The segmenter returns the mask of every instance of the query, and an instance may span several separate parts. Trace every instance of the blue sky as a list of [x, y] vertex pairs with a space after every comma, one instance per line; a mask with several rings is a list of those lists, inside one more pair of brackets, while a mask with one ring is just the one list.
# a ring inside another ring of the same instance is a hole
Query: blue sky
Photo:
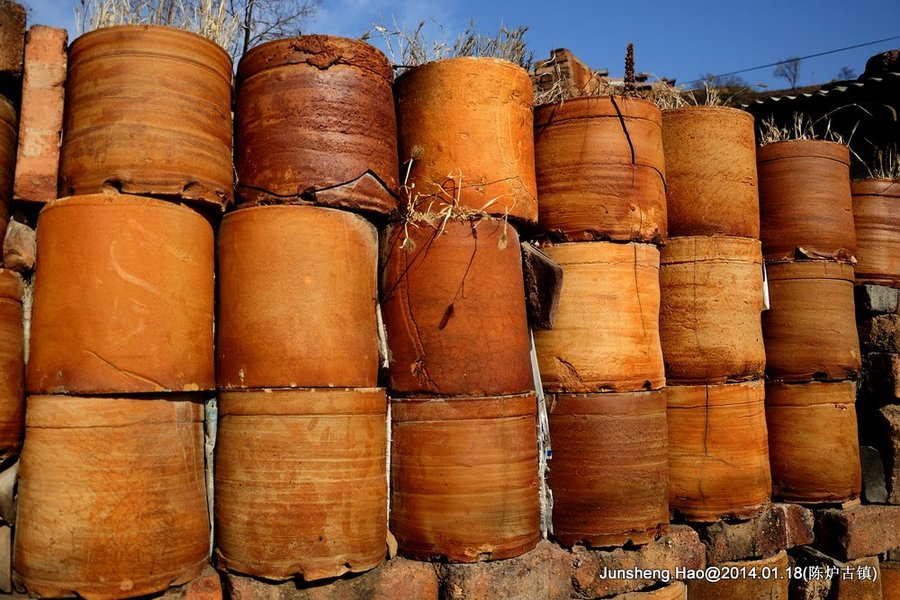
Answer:
[[[609, 68], [612, 76], [621, 76], [625, 45], [631, 40], [636, 46], [636, 69], [687, 82], [707, 73], [720, 74], [775, 62], [793, 56], [803, 56], [900, 35], [900, 0], [743, 0], [685, 0], [658, 2], [643, 0], [546, 1], [522, 0], [323, 0], [318, 16], [308, 23], [303, 33], [322, 33], [358, 37], [377, 23], [414, 28], [421, 19], [429, 23], [428, 35], [453, 40], [474, 17], [477, 30], [494, 33], [502, 23], [509, 27], [529, 25], [527, 39], [537, 58], [547, 57], [552, 48], [567, 47], [593, 68]], [[868, 57], [878, 52], [900, 47], [900, 39], [802, 61], [800, 85], [831, 81], [845, 65], [861, 75]], [[73, 0], [27, 0], [33, 9], [31, 22], [66, 27], [74, 34]], [[771, 67], [741, 74], [750, 84], [764, 84], [773, 89], [786, 87], [785, 81], [774, 78]]]

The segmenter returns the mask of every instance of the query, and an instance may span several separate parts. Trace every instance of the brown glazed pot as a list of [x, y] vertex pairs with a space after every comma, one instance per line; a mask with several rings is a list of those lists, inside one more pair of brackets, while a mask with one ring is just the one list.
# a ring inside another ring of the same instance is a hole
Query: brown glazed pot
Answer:
[[681, 237], [670, 239], [668, 245], [661, 251], [660, 288], [661, 297], [659, 326], [667, 383], [673, 385], [719, 383], [759, 378], [764, 375], [765, 361], [760, 315], [763, 308], [763, 291], [761, 245], [758, 240], [730, 237]]
[[383, 389], [309, 389], [301, 390], [260, 390], [220, 392], [215, 470], [215, 508], [218, 564], [224, 569], [279, 581], [300, 575], [306, 581], [340, 576], [346, 573], [366, 571], [378, 565], [386, 556], [387, 516], [386, 443], [386, 397]]
[[665, 384], [663, 361], [659, 335], [659, 251], [652, 245], [603, 242], [583, 242], [547, 246], [542, 250], [564, 269], [564, 280], [556, 318], [553, 329], [534, 332], [535, 344], [543, 384], [547, 391], [558, 392], [591, 393], [605, 391], [625, 392], [658, 389]]
[[749, 113], [734, 108], [713, 106], [691, 106], [662, 110], [662, 128], [666, 167], [668, 230], [669, 236], [708, 236], [721, 235], [759, 239], [760, 229], [754, 120]]
[[223, 220], [218, 233], [218, 266], [217, 379], [219, 388], [306, 387], [372, 387], [378, 383], [378, 344], [376, 320], [378, 239], [375, 227], [361, 217], [348, 212], [311, 206], [262, 206], [230, 212]]
[[856, 379], [861, 366], [861, 353], [855, 319], [853, 288], [854, 274], [850, 264], [827, 261], [799, 261], [767, 263], [768, 283], [771, 308], [763, 313], [762, 322], [767, 363], [766, 372], [769, 379], [802, 382], [814, 379], [831, 380]]
[[675, 386], [666, 388], [669, 443], [669, 505], [689, 521], [710, 522], [729, 517], [745, 518], [755, 516], [768, 504], [771, 493], [771, 482], [764, 405], [764, 384], [762, 380], [705, 386]]
[[0, 269], [0, 465], [17, 455], [21, 447], [24, 429], [24, 369], [24, 342], [22, 300], [22, 278], [16, 273], [6, 269]]
[[76, 594], [87, 599], [113, 599], [151, 594], [198, 577], [208, 560], [209, 528], [204, 466], [203, 403], [184, 395], [134, 399], [103, 397], [30, 396], [27, 403], [26, 441], [20, 463], [14, 559], [14, 580], [25, 586], [32, 597], [59, 597]]
[[722, 578], [714, 581], [703, 577], [687, 580], [687, 597], [691, 600], [715, 600], [732, 599], [752, 600], [788, 600], [790, 578], [788, 573], [789, 561], [786, 550], [782, 550], [773, 556], [760, 559], [723, 563], [716, 565]]
[[397, 78], [396, 89], [399, 152], [401, 162], [414, 158], [407, 182], [419, 195], [434, 196], [435, 211], [452, 198], [457, 198], [460, 206], [475, 209], [484, 208], [490, 214], [534, 223], [539, 219], [535, 175], [533, 117], [533, 89], [529, 75], [523, 68], [503, 60], [484, 57], [460, 57], [432, 62], [410, 69]]
[[558, 241], [602, 239], [663, 243], [666, 239], [666, 189], [660, 111], [653, 103], [642, 99], [610, 96], [576, 98], [555, 104], [541, 106], [535, 109], [535, 158], [539, 203], [539, 222], [542, 230]]
[[523, 393], [534, 388], [519, 241], [515, 228], [498, 220], [484, 219], [478, 222], [450, 221], [437, 229], [427, 225], [389, 228], [383, 248], [381, 302], [391, 357], [389, 389], [395, 394], [462, 395], [497, 395]]
[[861, 489], [861, 471], [855, 405], [856, 381], [791, 384], [769, 382], [766, 386], [766, 414], [773, 485], [773, 494], [789, 502], [806, 503], [840, 503], [859, 497]]
[[212, 225], [194, 210], [172, 203], [142, 197], [97, 194], [50, 201], [41, 212], [36, 232], [40, 254], [37, 260], [27, 384], [29, 392], [83, 394], [214, 390], [213, 325], [214, 277], [214, 246]]
[[95, 193], [111, 187], [125, 193], [178, 198], [221, 209], [233, 200], [233, 188], [231, 102], [232, 61], [225, 50], [213, 42], [196, 34], [171, 27], [125, 25], [98, 29], [77, 38], [69, 48], [65, 102], [64, 135], [60, 160], [60, 196]]
[[541, 538], [537, 471], [536, 402], [533, 393], [518, 396], [438, 399], [430, 398], [392, 400], [391, 501], [390, 528], [397, 540], [401, 555], [418, 560], [439, 559], [466, 563], [515, 557], [533, 549]]
[[648, 543], [668, 529], [668, 461], [665, 396], [662, 391], [645, 392], [569, 395], [559, 394], [550, 405], [549, 422], [553, 453], [549, 482], [553, 495], [553, 536], [567, 547], [577, 544], [598, 547]]
[[4, 239], [9, 218], [10, 207], [13, 191], [13, 185], [17, 147], [18, 120], [14, 105], [5, 97], [0, 94], [0, 228], [0, 247]]
[[857, 239], [857, 262], [855, 266], [856, 283], [870, 282], [894, 286], [900, 285], [900, 180], [871, 179], [851, 182], [853, 213]]
[[759, 196], [763, 253], [767, 260], [803, 258], [824, 258], [851, 262], [855, 256], [857, 243], [853, 217], [849, 171], [849, 150], [845, 145], [832, 142], [815, 140], [793, 140], [768, 144], [758, 149]]
[[277, 202], [310, 202], [321, 205], [374, 212], [389, 215], [397, 213], [398, 162], [396, 121], [392, 88], [393, 74], [389, 62], [381, 52], [363, 41], [323, 35], [303, 35], [292, 38], [272, 41], [253, 48], [240, 61], [237, 72], [235, 122], [235, 157], [238, 185], [238, 206]]

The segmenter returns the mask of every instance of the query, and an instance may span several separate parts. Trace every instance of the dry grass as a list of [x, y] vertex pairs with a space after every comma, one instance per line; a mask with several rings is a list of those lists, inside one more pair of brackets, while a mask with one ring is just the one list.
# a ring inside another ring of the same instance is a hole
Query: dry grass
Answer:
[[876, 179], [886, 179], [900, 181], [900, 151], [897, 146], [885, 148], [876, 148], [872, 155], [872, 159], [869, 164], [866, 164], [870, 177]]
[[758, 141], [760, 146], [781, 141], [808, 140], [816, 140], [831, 141], [849, 146], [855, 132], [856, 127], [846, 136], [832, 129], [830, 116], [836, 111], [832, 111], [813, 121], [809, 116], [799, 113], [794, 113], [791, 121], [788, 125], [779, 126], [772, 115], [764, 119], [758, 124]]

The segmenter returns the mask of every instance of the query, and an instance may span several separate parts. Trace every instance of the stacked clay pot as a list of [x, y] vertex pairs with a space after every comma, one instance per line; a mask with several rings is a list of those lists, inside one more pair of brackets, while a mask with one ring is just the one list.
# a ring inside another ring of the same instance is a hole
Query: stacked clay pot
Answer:
[[[762, 318], [767, 364], [766, 418], [768, 423], [774, 495], [786, 501], [804, 503], [840, 503], [857, 498], [862, 490], [855, 404], [855, 390], [861, 364], [860, 347], [856, 328], [853, 291], [857, 244], [847, 146], [821, 140], [796, 140], [771, 143], [757, 149], [760, 190], [761, 230], [771, 306]], [[829, 456], [829, 464], [811, 467], [814, 457]], [[867, 276], [879, 271], [876, 252]], [[862, 214], [872, 205], [864, 198]], [[884, 235], [876, 231], [874, 240]]]
[[760, 318], [764, 301], [753, 118], [744, 111], [724, 107], [696, 106], [662, 110], [662, 129], [668, 181], [669, 240], [661, 255], [660, 282], [661, 295], [660, 334], [667, 383], [666, 394], [669, 435], [670, 505], [683, 519], [707, 523], [728, 517], [748, 517], [757, 514], [769, 503], [771, 484], [764, 407], [764, 382], [765, 357]]
[[659, 245], [667, 239], [666, 168], [663, 158], [660, 109], [648, 101], [628, 97], [582, 97], [535, 108], [535, 157], [543, 251], [563, 268], [563, 285], [553, 329], [535, 331], [535, 345], [544, 390], [548, 395], [550, 435], [554, 454], [548, 482], [553, 494], [553, 527], [555, 539], [568, 546], [579, 544], [598, 547], [648, 543], [668, 528], [668, 460], [663, 365], [659, 334]]
[[872, 283], [894, 287], [900, 287], [900, 180], [883, 179], [854, 180], [851, 185], [853, 213], [857, 242], [857, 262], [854, 269], [856, 283]]
[[391, 67], [381, 53], [362, 41], [314, 35], [272, 41], [253, 48], [242, 58], [236, 75], [235, 160], [238, 178], [236, 210], [224, 215], [217, 242], [218, 311], [216, 353], [219, 422], [215, 464], [215, 549], [218, 565], [229, 571], [272, 580], [319, 580], [372, 569], [385, 559], [387, 534], [386, 428], [387, 396], [378, 386], [379, 348], [377, 317], [378, 233], [366, 216], [382, 220], [397, 215], [397, 154]]

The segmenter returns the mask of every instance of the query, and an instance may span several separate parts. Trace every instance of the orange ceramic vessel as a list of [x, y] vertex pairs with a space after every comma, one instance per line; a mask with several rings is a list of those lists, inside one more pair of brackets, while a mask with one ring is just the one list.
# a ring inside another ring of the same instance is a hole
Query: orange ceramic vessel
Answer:
[[854, 268], [857, 283], [869, 282], [893, 286], [900, 284], [900, 181], [883, 179], [854, 181], [851, 185], [853, 204], [853, 214], [857, 239], [857, 262]]
[[11, 101], [0, 94], [0, 226], [2, 230], [0, 234], [0, 245], [3, 241], [9, 218], [9, 208], [13, 192], [13, 184], [17, 146], [18, 117], [14, 107]]
[[[727, 598], [742, 599], [788, 600], [790, 579], [788, 575], [789, 559], [786, 551], [782, 550], [773, 556], [761, 559], [722, 563], [718, 566], [721, 572], [735, 577], [725, 577], [716, 581], [701, 578], [687, 580], [687, 597], [691, 600], [718, 600]], [[764, 572], [767, 576], [762, 576]]]
[[378, 346], [376, 322], [378, 239], [374, 226], [361, 217], [348, 212], [310, 206], [263, 206], [230, 212], [223, 220], [218, 235], [218, 266], [217, 379], [219, 388], [306, 387], [369, 387], [377, 385], [378, 365]]
[[17, 455], [21, 447], [24, 428], [24, 342], [22, 300], [22, 279], [17, 273], [4, 269], [0, 269], [0, 464]]

